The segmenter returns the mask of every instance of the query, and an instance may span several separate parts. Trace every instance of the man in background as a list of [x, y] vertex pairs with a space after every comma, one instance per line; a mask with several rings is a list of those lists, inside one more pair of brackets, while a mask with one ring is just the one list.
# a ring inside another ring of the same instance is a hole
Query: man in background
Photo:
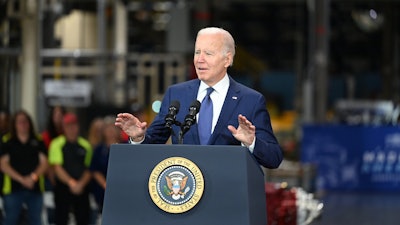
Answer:
[[49, 149], [49, 162], [54, 167], [54, 171], [56, 176], [54, 189], [55, 211], [55, 220], [57, 225], [68, 225], [69, 212], [72, 207], [77, 225], [88, 225], [90, 218], [89, 189], [88, 185], [91, 179], [91, 175], [89, 168], [93, 152], [90, 143], [85, 139], [79, 135], [79, 123], [76, 115], [71, 113], [66, 113], [63, 118], [63, 122], [64, 134], [54, 139], [51, 143]]

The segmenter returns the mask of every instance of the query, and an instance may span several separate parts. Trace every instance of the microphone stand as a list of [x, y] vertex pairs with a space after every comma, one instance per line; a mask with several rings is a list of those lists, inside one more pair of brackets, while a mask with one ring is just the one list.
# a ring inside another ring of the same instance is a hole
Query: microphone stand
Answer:
[[[182, 128], [183, 128], [183, 124], [181, 122], [177, 121], [175, 121], [174, 124], [175, 125], [180, 127], [181, 128], [179, 133], [178, 140], [178, 144], [183, 144], [183, 136], [184, 134]], [[171, 129], [172, 131], [172, 135], [175, 136], [173, 129]]]
[[183, 134], [182, 128], [179, 133], [178, 142], [178, 144], [183, 144], [183, 138], [184, 132]]
[[[174, 121], [173, 125], [179, 126], [181, 128], [179, 132], [178, 140], [178, 144], [183, 144], [183, 135], [187, 132], [183, 132], [184, 123], [183, 125], [182, 123], [178, 121]], [[173, 130], [172, 127], [167, 127], [169, 128], [171, 132], [171, 136], [175, 136], [174, 128]]]
[[[181, 124], [180, 127], [181, 128], [179, 134], [178, 142], [179, 144], [183, 144], [183, 137], [185, 133], [186, 135], [186, 131], [187, 133], [192, 125], [192, 123], [188, 124], [185, 120], [185, 123]], [[195, 120], [194, 118], [193, 120]]]

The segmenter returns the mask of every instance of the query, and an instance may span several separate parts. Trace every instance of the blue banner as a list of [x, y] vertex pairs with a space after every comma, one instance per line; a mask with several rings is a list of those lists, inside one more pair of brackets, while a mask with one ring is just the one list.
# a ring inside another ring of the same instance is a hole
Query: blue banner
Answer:
[[315, 183], [317, 190], [389, 190], [400, 191], [400, 127], [373, 127], [357, 126], [335, 125], [308, 125], [303, 127], [303, 133], [301, 153], [301, 159], [302, 163], [310, 163], [316, 166], [317, 173]]

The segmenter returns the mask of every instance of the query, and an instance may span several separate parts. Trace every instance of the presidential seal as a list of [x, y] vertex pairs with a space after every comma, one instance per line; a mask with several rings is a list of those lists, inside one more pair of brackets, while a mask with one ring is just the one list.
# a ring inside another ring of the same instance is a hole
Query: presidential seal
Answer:
[[164, 160], [157, 164], [152, 171], [149, 178], [149, 193], [152, 200], [159, 208], [169, 213], [183, 213], [193, 208], [201, 199], [204, 189], [204, 181], [202, 173], [195, 163], [185, 158], [181, 157], [172, 157]]

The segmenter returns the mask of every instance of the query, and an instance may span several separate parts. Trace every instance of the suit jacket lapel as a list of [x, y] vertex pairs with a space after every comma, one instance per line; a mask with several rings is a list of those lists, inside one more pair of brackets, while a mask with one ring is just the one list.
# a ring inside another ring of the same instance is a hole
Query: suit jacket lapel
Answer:
[[[200, 80], [196, 80], [199, 82], [193, 82], [189, 83], [188, 87], [187, 88], [187, 93], [181, 93], [184, 95], [183, 97], [188, 103], [189, 106], [195, 99], [196, 101], [199, 86], [200, 84]], [[184, 109], [187, 110], [189, 109]]]
[[[197, 95], [200, 84], [200, 80], [197, 80], [197, 82], [193, 82], [189, 84], [188, 89], [187, 96], [186, 94], [188, 101], [189, 99], [189, 105], [195, 100], [197, 99]], [[190, 129], [192, 131], [190, 132], [191, 136], [192, 139], [194, 143], [192, 144], [197, 145], [201, 144], [200, 143], [199, 138], [197, 122], [195, 125], [194, 123]], [[186, 113], [188, 113], [187, 111]], [[188, 134], [189, 136], [189, 133]]]
[[210, 136], [209, 144], [214, 144], [219, 134], [223, 132], [225, 128], [227, 131], [227, 127], [229, 119], [231, 118], [235, 108], [237, 107], [237, 103], [239, 102], [240, 98], [240, 89], [236, 82], [230, 76], [230, 83], [228, 91], [217, 123], [214, 129], [214, 131], [211, 137]]

